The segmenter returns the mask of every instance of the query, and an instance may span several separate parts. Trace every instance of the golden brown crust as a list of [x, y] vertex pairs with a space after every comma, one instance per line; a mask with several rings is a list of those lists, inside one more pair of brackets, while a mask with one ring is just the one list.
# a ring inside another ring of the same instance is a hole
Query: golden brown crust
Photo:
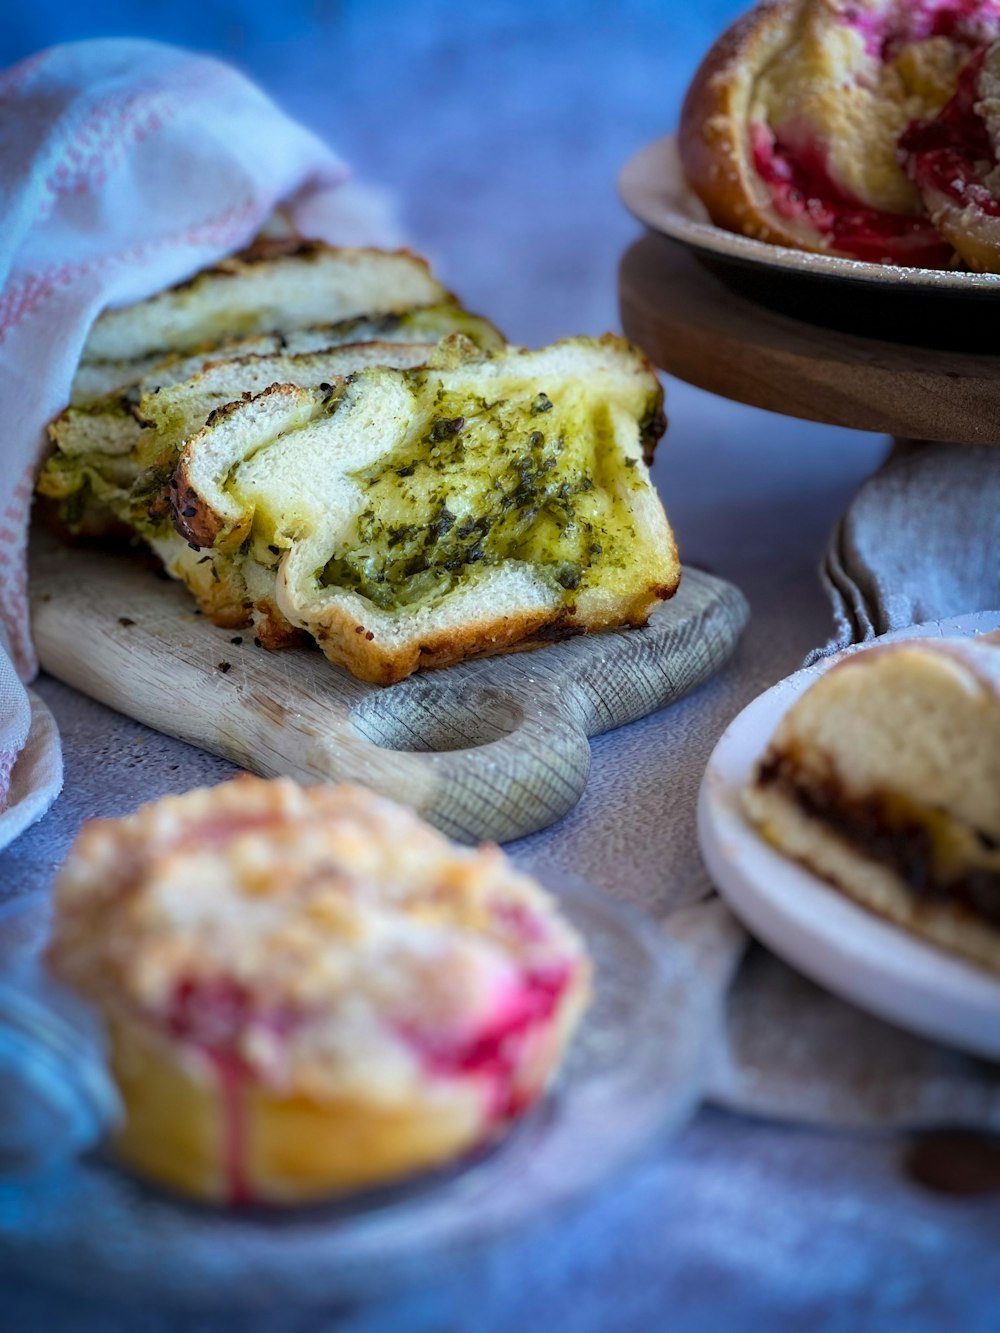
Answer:
[[164, 290], [175, 292], [188, 288], [207, 275], [236, 276], [257, 265], [266, 264], [282, 258], [317, 259], [347, 248], [355, 253], [404, 255], [418, 263], [429, 273], [431, 265], [426, 258], [408, 247], [398, 247], [392, 250], [372, 246], [344, 247], [333, 246], [321, 240], [291, 236], [280, 237], [260, 236], [243, 249], [223, 258], [215, 264], [199, 271], [190, 278]]
[[771, 206], [763, 189], [757, 186], [748, 134], [750, 103], [758, 74], [786, 43], [803, 0], [765, 0], [729, 27], [708, 52], [690, 85], [682, 107], [678, 145], [687, 182], [706, 206], [714, 224], [765, 242], [799, 248], [826, 250], [817, 236], [810, 246], [807, 230], [786, 224]]
[[303, 646], [311, 640], [307, 632], [292, 625], [273, 602], [267, 599], [260, 599], [253, 604], [252, 620], [255, 636], [261, 646], [271, 651]]
[[331, 609], [324, 626], [316, 631], [316, 639], [329, 660], [345, 668], [358, 679], [384, 686], [398, 683], [418, 669], [427, 670], [448, 666], [470, 658], [498, 655], [521, 647], [538, 646], [543, 640], [528, 642], [546, 627], [564, 619], [564, 611], [554, 616], [547, 612], [523, 613], [438, 631], [419, 641], [384, 649], [378, 644], [372, 631], [355, 624], [352, 616], [336, 607]]
[[217, 514], [203, 503], [200, 496], [188, 479], [186, 470], [182, 460], [170, 481], [171, 509], [175, 529], [181, 537], [196, 549], [211, 548], [222, 530], [222, 524]]
[[558, 611], [538, 610], [476, 620], [430, 633], [421, 639], [383, 649], [373, 631], [357, 623], [353, 615], [341, 606], [331, 606], [313, 635], [329, 660], [343, 667], [358, 679], [384, 686], [397, 683], [415, 671], [437, 669], [471, 659], [537, 648], [559, 640], [608, 629], [645, 626], [656, 602], [672, 597], [680, 581], [679, 564], [673, 583], [657, 585], [636, 595], [626, 607], [617, 606], [612, 618], [603, 623], [579, 617], [575, 606], [561, 607]]

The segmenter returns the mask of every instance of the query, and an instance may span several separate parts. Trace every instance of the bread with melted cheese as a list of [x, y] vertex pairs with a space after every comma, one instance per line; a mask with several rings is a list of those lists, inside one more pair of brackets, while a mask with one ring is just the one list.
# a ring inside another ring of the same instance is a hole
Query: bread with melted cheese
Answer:
[[939, 946], [1000, 972], [1000, 644], [970, 639], [923, 639], [880, 645], [851, 654], [826, 671], [786, 712], [744, 795], [746, 810], [767, 840], [784, 853], [805, 864], [865, 906]]

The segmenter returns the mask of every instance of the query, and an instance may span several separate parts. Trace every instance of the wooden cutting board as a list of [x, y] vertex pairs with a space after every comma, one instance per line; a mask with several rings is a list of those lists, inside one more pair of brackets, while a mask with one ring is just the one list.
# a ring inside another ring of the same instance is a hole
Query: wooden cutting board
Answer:
[[251, 634], [217, 628], [195, 612], [187, 591], [121, 554], [66, 548], [40, 532], [33, 541], [30, 565], [33, 632], [42, 667], [51, 675], [140, 722], [232, 760], [259, 774], [360, 782], [412, 806], [445, 832], [463, 841], [508, 840], [545, 827], [573, 808], [585, 788], [591, 763], [588, 738], [643, 716], [689, 693], [718, 670], [732, 654], [749, 614], [745, 599], [734, 586], [698, 570], [686, 569], [678, 594], [654, 613], [647, 628], [575, 638], [540, 650], [475, 661], [414, 677], [386, 689], [359, 682], [308, 647], [270, 653], [255, 646]]

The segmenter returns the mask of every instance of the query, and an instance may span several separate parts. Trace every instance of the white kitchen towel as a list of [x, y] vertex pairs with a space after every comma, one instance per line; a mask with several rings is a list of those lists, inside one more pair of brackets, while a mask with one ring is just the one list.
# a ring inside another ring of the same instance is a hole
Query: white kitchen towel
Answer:
[[336, 243], [396, 244], [397, 239], [382, 200], [350, 182], [346, 165], [316, 137], [289, 118], [241, 74], [218, 61], [155, 43], [125, 39], [92, 41], [51, 48], [0, 74], [0, 396], [5, 439], [0, 454], [0, 758], [0, 813], [10, 810], [13, 775], [26, 757], [29, 734], [44, 753], [33, 764], [20, 819], [0, 819], [0, 847], [22, 829], [26, 809], [37, 819], [57, 793], [62, 779], [57, 734], [23, 687], [37, 669], [27, 621], [26, 542], [34, 475], [45, 449], [45, 424], [63, 408], [89, 326], [105, 306], [141, 300], [249, 242], [279, 205], [297, 231]]

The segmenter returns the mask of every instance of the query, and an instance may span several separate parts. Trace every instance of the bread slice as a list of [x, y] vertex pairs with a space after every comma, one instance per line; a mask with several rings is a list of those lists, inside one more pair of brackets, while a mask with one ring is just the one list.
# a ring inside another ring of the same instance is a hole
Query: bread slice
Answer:
[[941, 268], [954, 262], [954, 252], [927, 217], [919, 192], [899, 163], [899, 139], [915, 119], [934, 118], [954, 94], [960, 72], [976, 41], [997, 28], [997, 15], [969, 16], [967, 6], [955, 5], [952, 26], [928, 27], [904, 0], [873, 0], [849, 7], [837, 0], [765, 0], [739, 19], [713, 46], [692, 81], [682, 111], [678, 142], [686, 177], [717, 225], [775, 244], [874, 262]]
[[370, 341], [435, 343], [451, 332], [460, 332], [484, 350], [497, 350], [505, 344], [503, 336], [491, 322], [450, 300], [390, 314], [371, 313], [363, 316], [299, 328], [292, 326], [293, 315], [274, 332], [203, 343], [196, 352], [187, 355], [154, 353], [144, 357], [119, 360], [83, 362], [78, 368], [71, 391], [71, 408], [81, 407], [139, 385], [141, 393], [183, 382], [216, 360], [230, 360], [251, 355], [287, 354], [292, 355], [323, 351], [341, 345]]
[[430, 272], [427, 262], [410, 252], [336, 248], [315, 241], [268, 242], [225, 260], [188, 281], [148, 299], [120, 309], [106, 310], [94, 323], [81, 356], [87, 362], [131, 360], [156, 354], [185, 353], [221, 339], [295, 329], [376, 314], [390, 314], [454, 299]]
[[[222, 361], [237, 362], [243, 369], [217, 373], [210, 384], [202, 380], [200, 392], [207, 396], [200, 422], [188, 410], [188, 425], [193, 433], [215, 406], [280, 381], [309, 385], [346, 372], [339, 363], [326, 371], [318, 355], [339, 347], [375, 343], [384, 350], [378, 355], [390, 365], [415, 365], [413, 349], [420, 343], [429, 349], [443, 336], [458, 331], [486, 351], [505, 346], [501, 333], [488, 321], [450, 300], [389, 314], [375, 312], [332, 323], [295, 328], [291, 309], [277, 332], [207, 343], [193, 354], [152, 355], [131, 360], [83, 363], [76, 374], [70, 406], [48, 426], [48, 435], [55, 448], [39, 478], [39, 493], [58, 502], [62, 529], [69, 535], [98, 536], [118, 530], [129, 490], [152, 461], [141, 447], [152, 439], [146, 428], [159, 422], [152, 395], [188, 381]], [[392, 352], [386, 344], [407, 343], [407, 351]], [[343, 262], [353, 264], [353, 250]], [[353, 369], [359, 354], [351, 353]]]
[[39, 493], [60, 502], [66, 529], [94, 536], [125, 522], [145, 534], [150, 518], [156, 523], [163, 512], [148, 513], [158, 494], [163, 495], [181, 443], [203, 426], [214, 409], [279, 382], [311, 386], [333, 380], [368, 365], [417, 366], [433, 351], [433, 343], [362, 342], [313, 353], [256, 355], [212, 363], [186, 380], [163, 388], [148, 389], [139, 396], [114, 394], [85, 407], [67, 409], [48, 429], [56, 449], [39, 474]]
[[609, 335], [601, 339], [570, 339], [539, 351], [511, 350], [485, 357], [462, 338], [446, 339], [428, 367], [419, 370], [367, 369], [317, 392], [282, 384], [220, 410], [183, 448], [173, 484], [175, 524], [186, 542], [272, 572], [274, 605], [285, 621], [312, 634], [328, 657], [362, 679], [387, 685], [419, 669], [610, 626], [643, 624], [657, 601], [672, 594], [680, 577], [674, 539], [644, 462], [644, 454], [663, 430], [662, 391], [649, 364], [624, 342]]
[[862, 904], [936, 944], [1000, 972], [1000, 646], [977, 641], [920, 639], [879, 646], [848, 656], [818, 679], [788, 710], [744, 795], [746, 809], [769, 842], [826, 878]]
[[[409, 368], [423, 364], [434, 349], [431, 343], [366, 342], [292, 356], [277, 354], [210, 363], [206, 369], [180, 384], [146, 393], [130, 409], [117, 397], [103, 415], [115, 421], [116, 403], [134, 432], [128, 454], [56, 453], [45, 467], [39, 482], [40, 493], [60, 501], [69, 533], [89, 537], [136, 533], [155, 553], [169, 574], [185, 583], [206, 615], [220, 626], [238, 628], [252, 625], [255, 636], [268, 648], [279, 648], [301, 641], [303, 633], [287, 622], [274, 603], [271, 552], [265, 566], [220, 552], [193, 551], [172, 525], [168, 488], [181, 445], [232, 399], [241, 402], [281, 380], [295, 385], [330, 385], [363, 368], [381, 365]], [[99, 418], [97, 411], [82, 410], [73, 420], [88, 423]]]
[[387, 366], [407, 369], [423, 365], [434, 350], [434, 344], [374, 341], [348, 344], [323, 351], [291, 354], [250, 355], [230, 360], [209, 362], [205, 369], [181, 383], [142, 394], [136, 414], [141, 424], [134, 441], [135, 459], [142, 467], [159, 466], [168, 460], [175, 464], [177, 446], [201, 428], [215, 409], [236, 400], [253, 397], [273, 385], [282, 383], [307, 387], [323, 385], [371, 366]]

